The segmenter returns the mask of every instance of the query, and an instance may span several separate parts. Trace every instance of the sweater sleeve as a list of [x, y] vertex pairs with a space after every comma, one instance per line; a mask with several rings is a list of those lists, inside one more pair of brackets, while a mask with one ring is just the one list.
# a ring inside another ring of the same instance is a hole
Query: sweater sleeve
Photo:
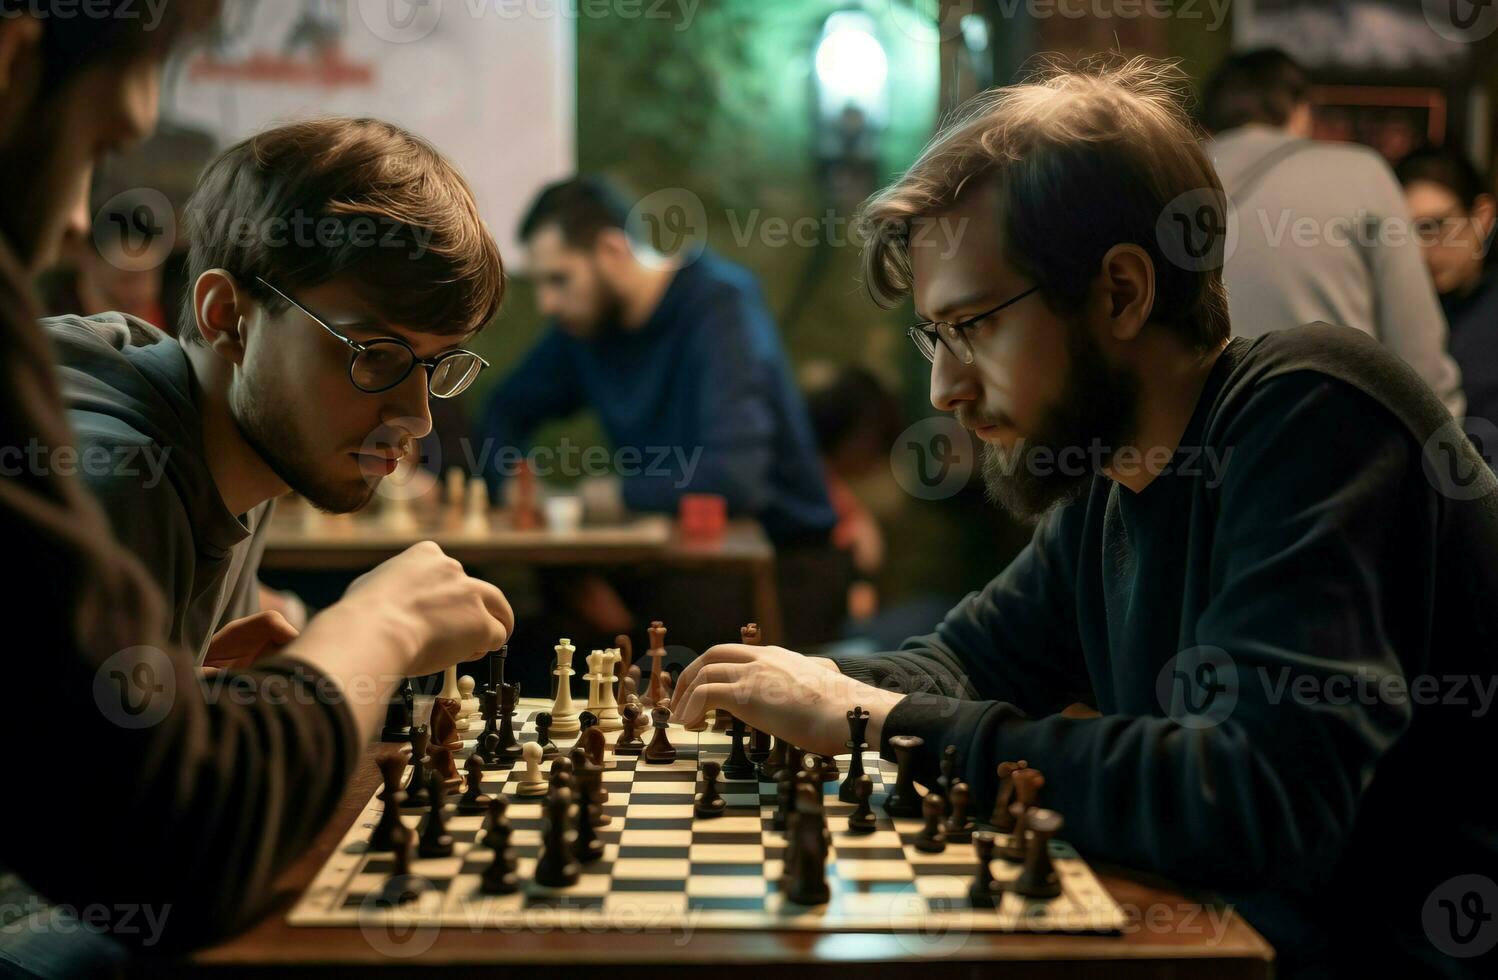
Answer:
[[1005, 710], [1042, 714], [1062, 708], [1088, 689], [1089, 683], [1080, 650], [1074, 607], [1075, 525], [1080, 516], [1073, 507], [1052, 512], [1038, 525], [1032, 539], [1008, 567], [979, 592], [971, 593], [949, 612], [934, 633], [906, 640], [896, 652], [872, 656], [847, 655], [833, 658], [843, 672], [857, 680], [912, 695], [913, 704], [935, 695], [932, 705], [939, 709], [954, 700], [1006, 702]]
[[[330, 819], [361, 751], [353, 717], [341, 698], [312, 670], [285, 657], [239, 676], [248, 696], [211, 699], [201, 686], [191, 657], [165, 644], [161, 598], [137, 562], [114, 542], [104, 515], [76, 477], [59, 475], [45, 454], [70, 445], [51, 355], [0, 244], [0, 447], [38, 447], [36, 458], [0, 480], [0, 535], [26, 568], [5, 586], [8, 697], [0, 714], [0, 738], [43, 763], [20, 783], [37, 788], [5, 808], [0, 861], [54, 903], [155, 911], [161, 931], [143, 930], [139, 916], [108, 931], [123, 943], [166, 951], [201, 945], [241, 928], [269, 906], [275, 879]], [[44, 789], [59, 778], [62, 797]]]
[[633, 510], [672, 511], [682, 494], [697, 492], [723, 495], [732, 514], [757, 514], [768, 504], [772, 491], [770, 476], [775, 422], [766, 361], [754, 350], [752, 318], [768, 315], [754, 295], [726, 286], [715, 290], [700, 312], [703, 321], [694, 333], [689, 353], [699, 378], [689, 431], [699, 434], [697, 446], [684, 447], [689, 454], [697, 449], [696, 457], [670, 463], [665, 474], [649, 470], [623, 477], [623, 501]]
[[[957, 744], [977, 800], [994, 800], [997, 761], [1024, 758], [1045, 773], [1044, 802], [1065, 815], [1066, 837], [1086, 853], [1189, 880], [1307, 888], [1325, 881], [1348, 837], [1358, 801], [1381, 758], [1411, 721], [1408, 700], [1335, 696], [1351, 678], [1362, 678], [1372, 690], [1406, 681], [1386, 629], [1386, 581], [1392, 577], [1390, 537], [1421, 518], [1408, 512], [1431, 498], [1411, 462], [1415, 447], [1392, 415], [1339, 381], [1304, 372], [1262, 384], [1223, 437], [1236, 451], [1221, 487], [1211, 573], [1215, 589], [1186, 652], [1160, 652], [1161, 676], [1198, 677], [1198, 683], [1159, 714], [1025, 719], [996, 701], [902, 701], [892, 710], [883, 731], [924, 736], [919, 766], [929, 778], [941, 746]], [[1291, 696], [1305, 684], [1330, 696], [1315, 699]]]

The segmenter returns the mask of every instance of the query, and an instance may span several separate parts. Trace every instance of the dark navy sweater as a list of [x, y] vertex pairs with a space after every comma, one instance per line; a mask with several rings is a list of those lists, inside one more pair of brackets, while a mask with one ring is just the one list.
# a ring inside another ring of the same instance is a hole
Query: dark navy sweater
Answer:
[[553, 324], [488, 401], [479, 424], [480, 444], [490, 451], [484, 473], [494, 487], [501, 479], [499, 446], [523, 450], [538, 425], [591, 407], [614, 446], [614, 469], [622, 479], [624, 503], [635, 511], [673, 511], [682, 493], [707, 492], [726, 496], [731, 513], [757, 516], [773, 541], [787, 543], [823, 540], [835, 521], [804, 402], [795, 384], [777, 330], [752, 273], [709, 252], [677, 272], [649, 320], [637, 330], [614, 329], [584, 340]]

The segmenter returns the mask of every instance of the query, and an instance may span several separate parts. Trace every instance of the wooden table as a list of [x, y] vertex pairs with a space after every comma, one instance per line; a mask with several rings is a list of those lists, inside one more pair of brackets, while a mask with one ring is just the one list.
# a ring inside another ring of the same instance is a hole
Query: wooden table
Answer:
[[312, 973], [328, 976], [371, 973], [417, 976], [506, 976], [577, 978], [583, 970], [596, 971], [600, 980], [628, 977], [732, 978], [798, 975], [832, 978], [910, 977], [913, 969], [925, 976], [1115, 978], [1271, 978], [1273, 950], [1235, 910], [1201, 902], [1160, 881], [1106, 866], [1096, 866], [1100, 879], [1130, 915], [1131, 925], [1121, 936], [1054, 936], [976, 933], [961, 937], [850, 933], [696, 931], [689, 934], [506, 932], [451, 929], [414, 937], [422, 952], [404, 959], [376, 949], [357, 928], [290, 927], [284, 917], [363, 808], [379, 779], [374, 766], [365, 760], [334, 817], [313, 848], [282, 877], [274, 912], [241, 936], [182, 961], [141, 965], [141, 975], [285, 976]]
[[317, 515], [303, 504], [279, 505], [267, 530], [261, 567], [276, 570], [364, 570], [397, 554], [418, 541], [431, 540], [467, 566], [490, 564], [601, 566], [656, 565], [682, 569], [720, 570], [742, 574], [750, 582], [752, 607], [765, 642], [780, 642], [782, 620], [776, 584], [775, 551], [757, 521], [731, 520], [721, 536], [709, 539], [688, 539], [679, 534], [674, 521], [662, 515], [639, 515], [621, 524], [582, 527], [574, 531], [514, 530], [503, 512], [493, 511], [482, 525], [470, 524], [462, 515], [443, 510], [414, 511], [403, 524], [393, 526], [377, 517]]

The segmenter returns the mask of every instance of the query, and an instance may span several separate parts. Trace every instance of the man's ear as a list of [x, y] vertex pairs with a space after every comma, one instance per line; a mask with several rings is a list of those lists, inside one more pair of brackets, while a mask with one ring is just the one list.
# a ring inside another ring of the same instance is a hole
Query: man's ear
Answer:
[[626, 232], [621, 228], [605, 227], [598, 232], [593, 245], [593, 253], [595, 260], [605, 267], [611, 269], [617, 269], [626, 262], [634, 259], [633, 246]]
[[1492, 194], [1481, 194], [1474, 201], [1470, 213], [1475, 229], [1480, 237], [1484, 239], [1491, 235], [1498, 220], [1498, 200]]
[[235, 364], [242, 363], [245, 352], [245, 316], [249, 309], [249, 301], [232, 274], [222, 269], [211, 269], [201, 274], [194, 284], [193, 307], [197, 327], [208, 347], [225, 359]]
[[0, 17], [0, 96], [9, 102], [17, 99], [17, 90], [27, 78], [39, 72], [39, 43], [42, 36], [43, 26], [35, 16], [23, 15]]
[[1152, 311], [1155, 287], [1155, 270], [1150, 256], [1139, 245], [1122, 243], [1112, 247], [1102, 259], [1097, 287], [1104, 321], [1111, 336], [1119, 340], [1133, 340], [1147, 322]]

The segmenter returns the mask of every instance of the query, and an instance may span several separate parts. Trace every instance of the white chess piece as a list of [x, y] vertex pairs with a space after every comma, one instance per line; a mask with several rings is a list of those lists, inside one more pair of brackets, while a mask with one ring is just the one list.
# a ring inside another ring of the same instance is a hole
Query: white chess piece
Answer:
[[445, 476], [446, 489], [449, 506], [456, 510], [461, 510], [464, 504], [466, 487], [465, 482], [466, 478], [461, 466], [452, 466], [447, 469]]
[[596, 649], [584, 659], [589, 670], [584, 679], [589, 682], [589, 690], [586, 709], [597, 716], [603, 705], [601, 690], [605, 654], [602, 649]]
[[580, 732], [580, 720], [571, 695], [570, 680], [574, 673], [572, 659], [576, 649], [568, 638], [562, 638], [559, 644], [555, 645], [557, 665], [552, 674], [558, 679], [556, 695], [551, 712], [552, 718], [552, 725], [550, 730], [553, 735], [571, 735]]
[[470, 480], [466, 499], [466, 507], [464, 523], [465, 530], [472, 533], [488, 531], [489, 526], [489, 514], [490, 504], [487, 485], [482, 477], [475, 476]]
[[522, 747], [522, 756], [526, 767], [524, 777], [517, 783], [516, 794], [520, 796], [533, 796], [542, 795], [548, 792], [549, 784], [540, 769], [543, 752], [542, 746], [536, 742], [527, 742]]
[[603, 677], [601, 688], [600, 706], [595, 712], [598, 716], [600, 729], [605, 732], [616, 732], [624, 728], [615, 692], [617, 666], [622, 662], [622, 651], [618, 648], [609, 648], [604, 651], [601, 673]]
[[469, 674], [458, 677], [457, 685], [460, 696], [460, 705], [457, 723], [458, 731], [467, 731], [471, 720], [479, 711], [479, 701], [474, 695], [476, 684], [475, 678]]

